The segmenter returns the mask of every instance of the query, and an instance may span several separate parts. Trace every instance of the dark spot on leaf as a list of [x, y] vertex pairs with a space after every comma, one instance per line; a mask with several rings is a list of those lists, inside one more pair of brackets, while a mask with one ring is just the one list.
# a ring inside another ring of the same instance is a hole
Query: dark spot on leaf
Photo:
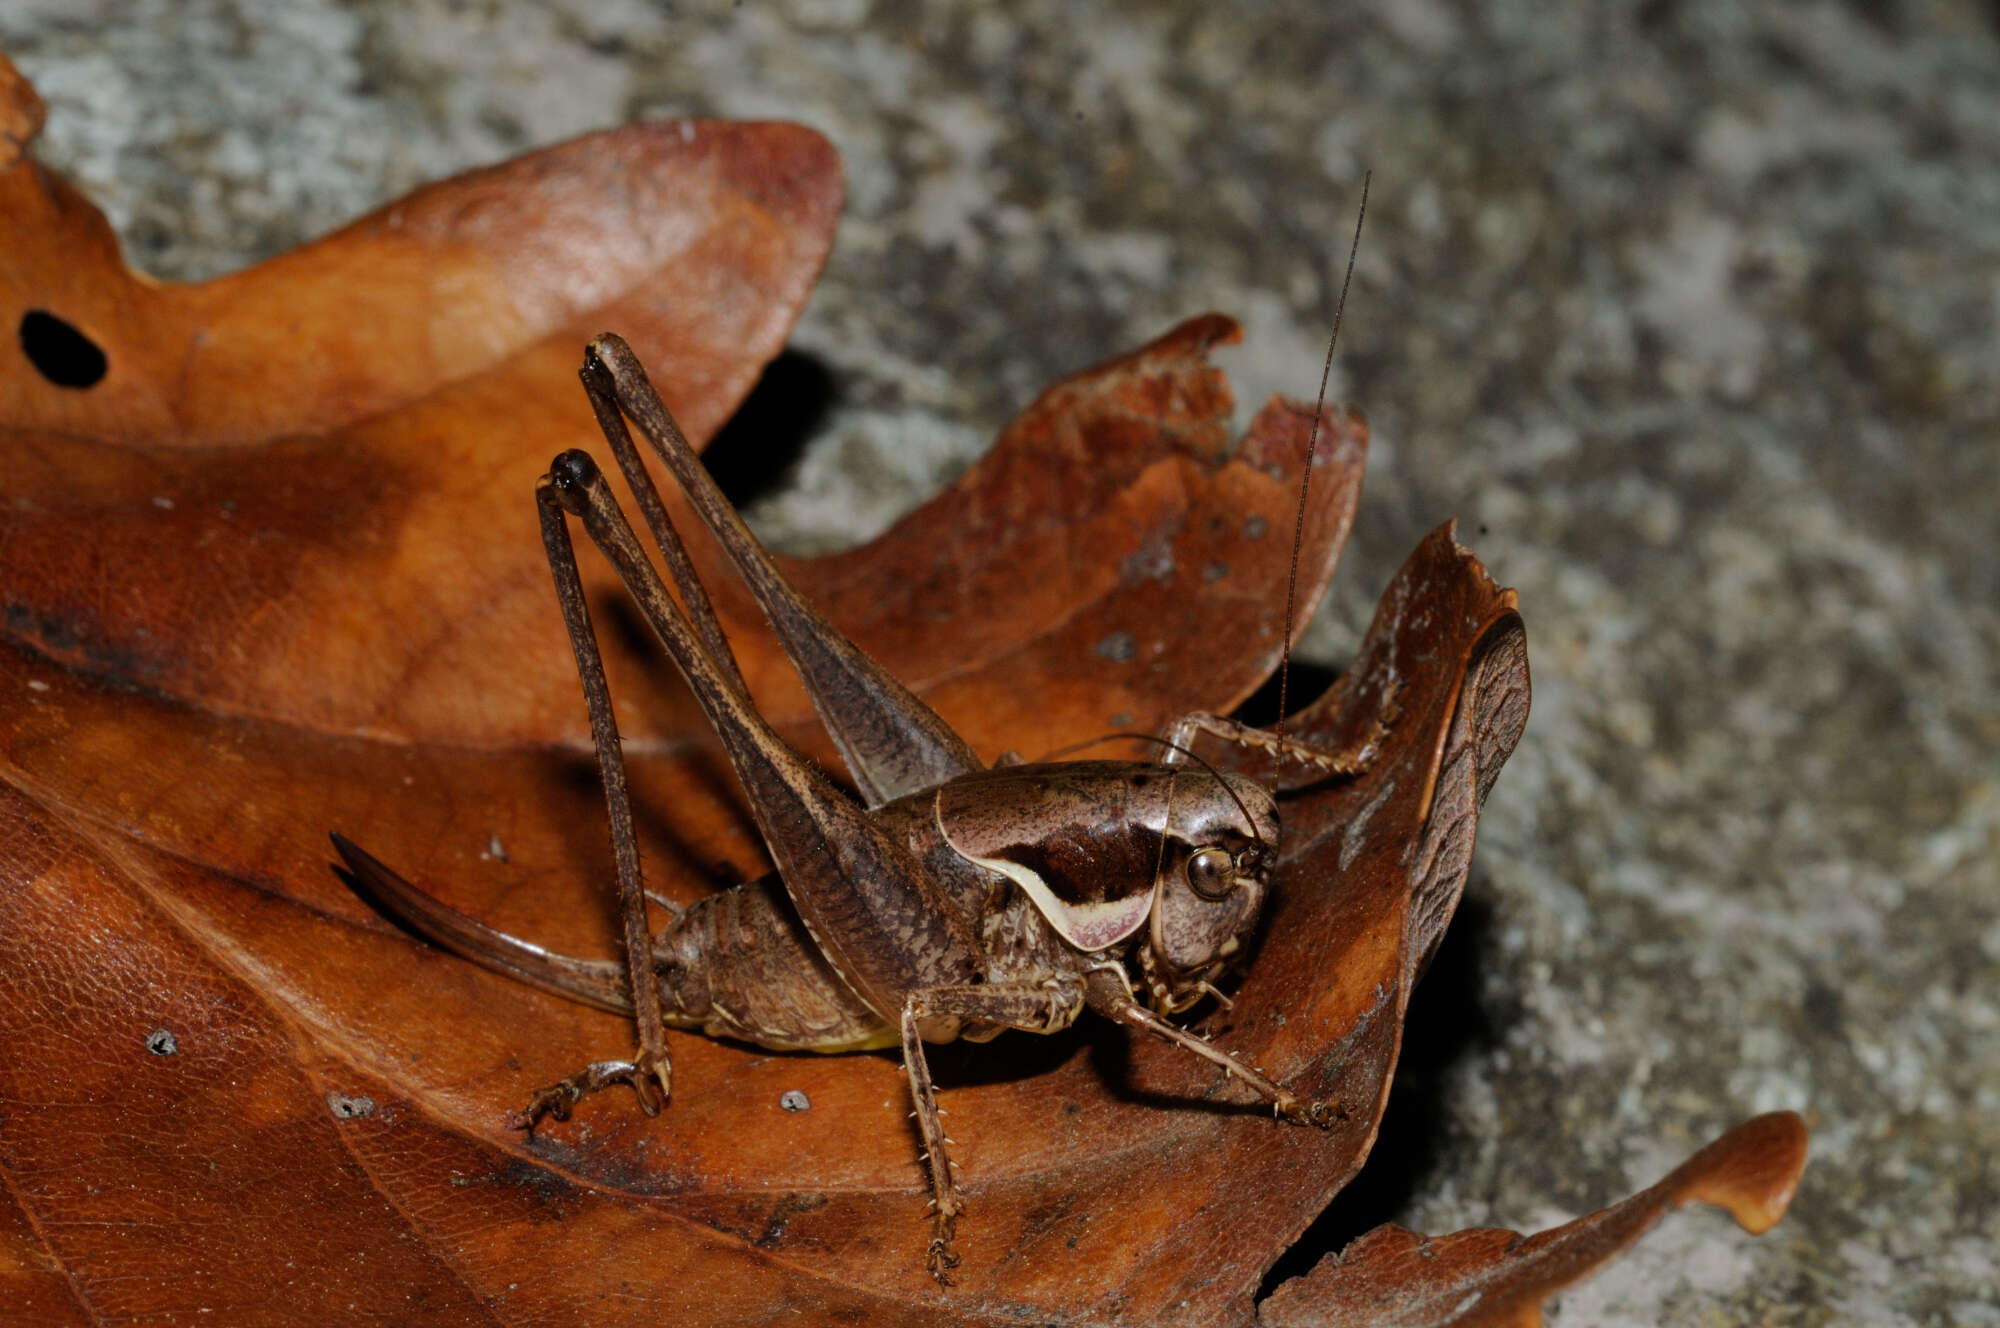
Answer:
[[148, 1035], [145, 1042], [148, 1051], [157, 1056], [165, 1057], [175, 1055], [178, 1050], [177, 1039], [171, 1031], [159, 1028]]
[[1137, 651], [1137, 640], [1131, 632], [1119, 631], [1110, 634], [1099, 640], [1094, 648], [1096, 653], [1102, 658], [1115, 662], [1127, 662], [1135, 658]]
[[781, 1242], [791, 1218], [824, 1207], [827, 1201], [824, 1195], [816, 1192], [805, 1192], [781, 1199], [774, 1208], [767, 1220], [763, 1232], [751, 1242], [759, 1248], [771, 1249]]
[[1171, 539], [1166, 537], [1171, 532], [1161, 532], [1161, 537], [1151, 540], [1126, 558], [1121, 568], [1121, 582], [1127, 584], [1145, 580], [1166, 581], [1173, 577], [1175, 566]]

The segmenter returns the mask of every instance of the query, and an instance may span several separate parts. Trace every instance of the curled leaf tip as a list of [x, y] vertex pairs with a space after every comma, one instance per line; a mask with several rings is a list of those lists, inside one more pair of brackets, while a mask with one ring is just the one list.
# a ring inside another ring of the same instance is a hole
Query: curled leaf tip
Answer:
[[1788, 1111], [1765, 1114], [1743, 1123], [1695, 1154], [1670, 1176], [1667, 1183], [1680, 1201], [1699, 1201], [1722, 1208], [1750, 1234], [1762, 1234], [1781, 1220], [1794, 1194], [1806, 1160], [1808, 1132], [1800, 1115]]
[[1667, 1212], [1692, 1200], [1721, 1206], [1749, 1231], [1759, 1235], [1782, 1218], [1805, 1162], [1806, 1129], [1799, 1115], [1782, 1111], [1748, 1120], [1699, 1151], [1656, 1184], [1616, 1204], [1530, 1237], [1494, 1227], [1430, 1237], [1389, 1225], [1363, 1235], [1338, 1254], [1326, 1256], [1311, 1272], [1280, 1285], [1258, 1308], [1261, 1328], [1522, 1328], [1540, 1323], [1543, 1303], [1623, 1251]]

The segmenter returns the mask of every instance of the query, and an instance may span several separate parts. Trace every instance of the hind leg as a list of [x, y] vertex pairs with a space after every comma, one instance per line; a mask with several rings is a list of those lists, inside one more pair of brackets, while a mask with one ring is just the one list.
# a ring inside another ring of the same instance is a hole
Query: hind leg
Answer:
[[601, 658], [587, 608], [563, 509], [546, 476], [537, 487], [537, 503], [546, 551], [585, 696], [609, 813], [617, 877], [628, 984], [639, 1047], [633, 1059], [599, 1061], [557, 1084], [537, 1091], [521, 1116], [528, 1131], [546, 1114], [565, 1121], [576, 1101], [585, 1094], [621, 1082], [631, 1084], [646, 1115], [656, 1114], [671, 1092], [671, 1065], [666, 1045], [658, 986], [652, 971], [650, 929], [621, 747]]
[[594, 1062], [578, 1073], [547, 1087], [536, 1090], [514, 1123], [516, 1127], [531, 1133], [544, 1117], [566, 1122], [576, 1103], [585, 1095], [622, 1083], [630, 1084], [636, 1093], [641, 1110], [648, 1116], [657, 1115], [670, 1085], [670, 1065], [663, 1051], [656, 1064], [638, 1060], [611, 1060]]

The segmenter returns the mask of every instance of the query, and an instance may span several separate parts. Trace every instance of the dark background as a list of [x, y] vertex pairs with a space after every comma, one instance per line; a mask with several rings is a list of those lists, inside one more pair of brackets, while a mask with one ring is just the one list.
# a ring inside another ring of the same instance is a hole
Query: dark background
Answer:
[[2000, 10], [1989, 4], [1396, 4], [1372, 15], [1319, 5], [1070, 7], [832, 1], [664, 8], [636, 3], [10, 3], [0, 8], [0, 39], [51, 106], [39, 153], [107, 207], [136, 265], [167, 279], [203, 278], [283, 250], [429, 179], [628, 118], [694, 113], [801, 119], [831, 136], [845, 156], [850, 198], [829, 270], [757, 419], [719, 463], [767, 536], [794, 550], [844, 545], [875, 531], [957, 473], [1038, 386], [1213, 307], [1247, 324], [1230, 366], [1247, 410], [1272, 391], [1311, 396], [1364, 168], [1375, 185], [1335, 388], [1373, 418], [1374, 454], [1355, 537], [1310, 649], [1337, 668], [1392, 571], [1427, 528], [1449, 517], [1502, 582], [1519, 587], [1535, 677], [1535, 716], [1489, 803], [1467, 903], [1413, 1013], [1406, 1065], [1375, 1162], [1316, 1232], [1335, 1243], [1382, 1219], [1426, 1229], [1544, 1225], [1647, 1185], [1709, 1136], [1758, 1110], [1800, 1108], [1814, 1123], [1813, 1158], [1791, 1217], [1755, 1242], [1712, 1213], [1682, 1215], [1558, 1306], [1555, 1324], [1999, 1324], [2000, 986], [2000, 540]]

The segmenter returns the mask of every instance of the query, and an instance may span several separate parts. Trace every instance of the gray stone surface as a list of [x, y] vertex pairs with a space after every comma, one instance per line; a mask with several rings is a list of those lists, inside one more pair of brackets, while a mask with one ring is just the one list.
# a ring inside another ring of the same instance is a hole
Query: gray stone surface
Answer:
[[1351, 649], [1392, 569], [1427, 528], [1449, 516], [1501, 580], [1520, 588], [1536, 680], [1535, 717], [1490, 803], [1465, 916], [1428, 984], [1382, 1157], [1318, 1233], [1333, 1240], [1390, 1217], [1423, 1229], [1545, 1224], [1645, 1185], [1705, 1138], [1757, 1110], [1798, 1107], [1815, 1121], [1814, 1157], [1791, 1218], [1760, 1241], [1705, 1213], [1674, 1218], [1628, 1258], [1558, 1303], [1556, 1324], [2000, 1324], [2000, 756], [2000, 350], [2000, 22], [1990, 4], [1393, 4], [1372, 17], [1299, 4], [1242, 15], [1195, 3], [1074, 15], [1069, 7], [818, 0], [662, 11], [634, 0], [398, 5], [14, 1], [0, 8], [0, 37], [52, 106], [42, 153], [107, 205], [137, 263], [164, 277], [206, 276], [286, 248], [424, 180], [627, 118], [695, 112], [797, 118], [828, 132], [846, 156], [851, 196], [829, 273], [794, 342], [832, 372], [837, 398], [779, 494], [758, 501], [761, 528], [794, 548], [853, 541], [946, 481], [1041, 383], [1214, 307], [1243, 318], [1249, 336], [1231, 364], [1247, 407], [1272, 390], [1311, 395], [1363, 168], [1376, 188], [1335, 386], [1372, 415], [1378, 440], [1353, 547], [1311, 644], [1329, 661]]

